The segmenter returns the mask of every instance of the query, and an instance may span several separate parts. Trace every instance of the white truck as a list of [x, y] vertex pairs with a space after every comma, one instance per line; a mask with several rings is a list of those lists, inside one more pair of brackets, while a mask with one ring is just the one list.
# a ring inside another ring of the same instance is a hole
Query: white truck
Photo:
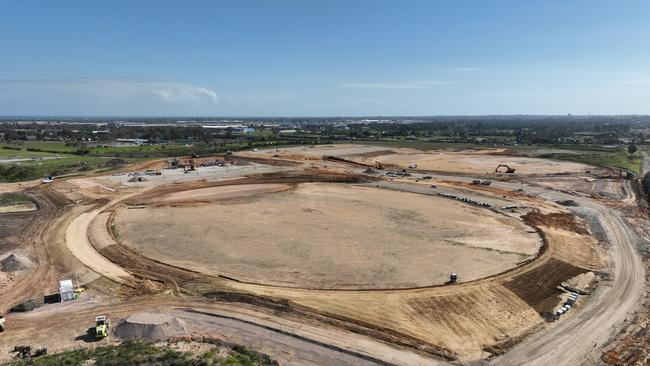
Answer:
[[2, 316], [0, 316], [0, 332], [4, 331], [5, 329], [5, 324], [4, 326], [5, 318]]

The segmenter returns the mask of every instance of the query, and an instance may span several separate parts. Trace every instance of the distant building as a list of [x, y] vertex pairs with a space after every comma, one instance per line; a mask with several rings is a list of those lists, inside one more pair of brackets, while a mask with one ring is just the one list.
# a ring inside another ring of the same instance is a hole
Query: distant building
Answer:
[[150, 141], [146, 139], [142, 139], [136, 138], [134, 139], [117, 139], [117, 142], [122, 143], [132, 144], [139, 145], [147, 144]]

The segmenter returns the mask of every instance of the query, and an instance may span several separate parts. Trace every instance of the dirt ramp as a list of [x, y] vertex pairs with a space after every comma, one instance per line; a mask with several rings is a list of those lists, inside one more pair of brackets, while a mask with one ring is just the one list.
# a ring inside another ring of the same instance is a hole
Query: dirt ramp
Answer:
[[163, 314], [157, 313], [141, 312], [133, 314], [119, 324], [115, 329], [115, 335], [124, 340], [132, 340], [161, 341], [185, 332], [185, 325], [180, 319]]
[[32, 268], [35, 264], [27, 257], [16, 253], [12, 253], [0, 261], [0, 270], [4, 272], [13, 272], [25, 270]]

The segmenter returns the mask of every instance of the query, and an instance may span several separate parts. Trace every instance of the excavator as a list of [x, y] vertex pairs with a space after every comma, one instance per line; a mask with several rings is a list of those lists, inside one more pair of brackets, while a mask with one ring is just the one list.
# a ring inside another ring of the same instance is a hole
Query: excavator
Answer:
[[505, 168], [506, 169], [505, 173], [510, 173], [510, 174], [515, 172], [515, 169], [505, 164], [500, 164], [496, 167], [495, 172], [496, 173], [504, 173], [504, 171], [500, 171], [499, 169], [501, 168]]

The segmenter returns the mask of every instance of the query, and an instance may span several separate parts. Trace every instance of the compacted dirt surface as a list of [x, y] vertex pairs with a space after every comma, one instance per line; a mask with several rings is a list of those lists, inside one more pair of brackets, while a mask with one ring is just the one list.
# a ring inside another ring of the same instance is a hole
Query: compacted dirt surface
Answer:
[[[533, 256], [542, 243], [536, 232], [519, 220], [492, 212], [478, 209], [443, 198], [367, 187], [326, 183], [306, 183], [295, 186], [272, 184], [215, 187], [184, 192], [184, 205], [178, 206], [179, 193], [174, 193], [151, 200], [152, 207], [120, 210], [113, 223], [121, 243], [152, 259], [217, 276], [221, 274], [249, 282], [311, 288], [388, 288], [413, 287], [446, 283], [451, 272], [462, 272], [464, 280], [473, 280], [504, 271]], [[469, 217], [482, 218], [470, 225], [466, 222]], [[223, 200], [212, 204], [204, 204], [208, 200]], [[167, 207], [159, 202], [175, 202]]]
[[[202, 168], [188, 175], [171, 169], [144, 182], [129, 182], [128, 176], [97, 176], [58, 181], [48, 185], [2, 186], [0, 191], [22, 191], [34, 200], [37, 210], [0, 213], [0, 258], [22, 258], [27, 265], [0, 272], [0, 313], [6, 317], [7, 330], [0, 334], [0, 361], [7, 361], [14, 346], [26, 344], [55, 351], [119, 342], [120, 331], [97, 343], [88, 333], [96, 315], [108, 315], [116, 326], [132, 316], [127, 333], [155, 338], [222, 339], [261, 351], [285, 365], [415, 365], [495, 363], [503, 365], [594, 364], [634, 327], [629, 319], [641, 320], [647, 267], [638, 251], [644, 244], [634, 230], [641, 216], [632, 184], [595, 167], [536, 159], [509, 157], [499, 150], [442, 151], [429, 152], [360, 145], [334, 145], [253, 151], [229, 158], [229, 166]], [[86, 290], [79, 300], [60, 303], [52, 300], [61, 279], [76, 279]], [[561, 285], [573, 285], [589, 279], [571, 309], [561, 316], [554, 315], [570, 295]], [[386, 170], [367, 170], [379, 160], [390, 170], [408, 168], [411, 176], [385, 176]], [[30, 299], [45, 304], [25, 313], [8, 312], [11, 307]], [[517, 170], [515, 174], [494, 173], [494, 163], [507, 163]], [[494, 180], [491, 185], [471, 184], [477, 174]], [[164, 161], [130, 168], [164, 167]], [[458, 283], [446, 283], [452, 271], [459, 275]]]

